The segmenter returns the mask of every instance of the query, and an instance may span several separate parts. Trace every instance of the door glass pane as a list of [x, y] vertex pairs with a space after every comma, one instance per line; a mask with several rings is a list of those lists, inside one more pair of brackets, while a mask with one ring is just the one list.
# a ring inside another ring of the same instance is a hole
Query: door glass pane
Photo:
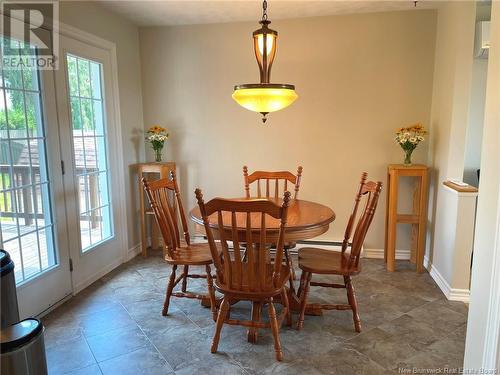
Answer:
[[[8, 251], [15, 263], [15, 271], [16, 283], [20, 283], [40, 274], [57, 264], [53, 232], [54, 228], [50, 198], [51, 182], [49, 178], [46, 154], [45, 126], [42, 111], [42, 100], [39, 71], [30, 69], [7, 70], [0, 67], [0, 239], [0, 247]], [[8, 39], [0, 38], [0, 44], [8, 43]]]
[[79, 224], [81, 251], [85, 252], [113, 236], [109, 190], [109, 175], [107, 155], [107, 141], [106, 124], [103, 110], [104, 106], [102, 71], [102, 63], [69, 54], [65, 57], [67, 62], [70, 107], [71, 111], [73, 142], [73, 158], [78, 192]]

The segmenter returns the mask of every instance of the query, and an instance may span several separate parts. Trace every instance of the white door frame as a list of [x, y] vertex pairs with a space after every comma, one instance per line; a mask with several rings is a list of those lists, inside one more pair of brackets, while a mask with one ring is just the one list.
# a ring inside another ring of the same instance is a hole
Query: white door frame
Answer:
[[[123, 157], [123, 147], [121, 127], [120, 106], [116, 49], [116, 45], [113, 43], [63, 23], [59, 23], [59, 33], [62, 35], [88, 45], [102, 49], [108, 52], [110, 57], [110, 64], [109, 69], [110, 77], [109, 81], [111, 84], [109, 89], [113, 98], [113, 105], [111, 108], [107, 107], [107, 111], [113, 111], [108, 115], [113, 120], [108, 122], [107, 126], [113, 129], [114, 137], [109, 137], [108, 142], [112, 143], [113, 155], [108, 154], [108, 158], [113, 157], [116, 165], [114, 173], [117, 180], [123, 182], [116, 186], [112, 186], [114, 198], [113, 201], [113, 209], [118, 211], [114, 221], [114, 228], [121, 228], [121, 231], [115, 231], [115, 237], [118, 241], [121, 251], [121, 258], [117, 259], [113, 263], [106, 265], [102, 268], [83, 280], [78, 280], [73, 282], [73, 293], [76, 294], [124, 262], [128, 260], [127, 231], [127, 225], [125, 205], [125, 181]], [[59, 69], [64, 69], [65, 64], [61, 63]], [[67, 103], [61, 103], [63, 106]], [[61, 59], [65, 57], [60, 56]]]

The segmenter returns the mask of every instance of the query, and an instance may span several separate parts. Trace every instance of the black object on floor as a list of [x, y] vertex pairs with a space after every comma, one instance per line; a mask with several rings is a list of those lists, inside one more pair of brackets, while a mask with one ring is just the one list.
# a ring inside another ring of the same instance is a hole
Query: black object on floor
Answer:
[[8, 252], [0, 249], [0, 285], [1, 289], [0, 294], [0, 328], [2, 329], [18, 322], [19, 320], [18, 304], [17, 299], [14, 269], [14, 264]]
[[15, 375], [47, 375], [47, 367], [42, 323], [37, 319], [29, 318], [19, 322], [19, 315], [14, 270], [14, 264], [7, 251], [0, 250], [1, 303], [0, 358], [0, 372], [4, 374]]

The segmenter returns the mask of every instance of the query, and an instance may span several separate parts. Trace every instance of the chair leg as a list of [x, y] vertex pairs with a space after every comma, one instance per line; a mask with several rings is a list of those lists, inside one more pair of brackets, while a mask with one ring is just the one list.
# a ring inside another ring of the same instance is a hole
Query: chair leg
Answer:
[[300, 280], [299, 287], [297, 293], [297, 295], [300, 299], [303, 290], [306, 278], [307, 273], [304, 271], [302, 271]]
[[228, 301], [226, 297], [224, 297], [221, 305], [219, 311], [216, 323], [215, 332], [214, 337], [212, 342], [211, 351], [212, 353], [216, 353], [217, 351], [218, 346], [220, 338], [220, 336], [223, 324], [226, 318], [227, 313], [229, 309], [229, 305]]
[[177, 269], [177, 265], [173, 265], [172, 267], [172, 271], [167, 285], [166, 295], [163, 308], [162, 313], [163, 316], [167, 316], [168, 312], [169, 304], [172, 293], [174, 287], [176, 270]]
[[286, 288], [283, 288], [282, 295], [282, 299], [284, 306], [287, 310], [286, 316], [287, 322], [287, 326], [291, 327], [293, 323], [292, 320], [292, 315], [291, 311], [288, 297], [287, 293]]
[[300, 300], [300, 312], [299, 319], [297, 325], [297, 329], [300, 330], [303, 328], [305, 313], [306, 308], [307, 304], [307, 299], [309, 291], [311, 278], [313, 273], [307, 272]]
[[290, 273], [292, 280], [296, 280], [296, 277], [294, 268], [292, 258], [289, 253], [289, 249], [285, 248], [284, 251], [285, 258], [288, 265], [290, 269]]
[[290, 270], [289, 281], [290, 294], [295, 295], [295, 290], [294, 281], [296, 277], [295, 274], [293, 266], [292, 260], [287, 249], [284, 249], [284, 251], [286, 262]]
[[356, 333], [357, 332], [361, 332], [361, 327], [360, 316], [359, 318], [357, 303], [354, 290], [350, 276], [344, 276], [344, 281], [346, 286], [348, 302], [352, 309], [353, 317], [353, 319]]
[[188, 265], [184, 265], [183, 272], [183, 277], [181, 291], [185, 293], [187, 290], [187, 285], [188, 273], [189, 267]]
[[273, 336], [274, 341], [274, 345], [276, 357], [276, 360], [281, 361], [282, 361], [283, 357], [283, 354], [280, 341], [279, 332], [279, 327], [277, 319], [276, 314], [275, 308], [273, 303], [273, 299], [271, 298], [269, 302], [269, 307], [268, 305], [269, 313], [269, 318]]
[[212, 278], [210, 265], [206, 265], [207, 282], [209, 298], [210, 298], [211, 309], [213, 320], [216, 321], [217, 319], [217, 309], [215, 296], [215, 292]]

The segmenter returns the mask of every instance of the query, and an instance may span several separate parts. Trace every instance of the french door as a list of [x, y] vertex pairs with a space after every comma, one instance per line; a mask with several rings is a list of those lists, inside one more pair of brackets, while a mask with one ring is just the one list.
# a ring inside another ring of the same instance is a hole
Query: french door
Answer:
[[65, 172], [63, 177], [66, 194], [66, 204], [72, 277], [75, 293], [123, 262], [125, 248], [122, 218], [123, 197], [121, 193], [123, 184], [120, 176], [121, 166], [118, 159], [120, 138], [114, 114], [115, 94], [113, 90], [111, 64], [112, 55], [110, 51], [61, 35], [60, 69], [56, 73], [56, 85], [62, 152]]
[[[15, 274], [21, 318], [38, 315], [72, 293], [76, 293], [124, 261], [126, 255], [123, 210], [123, 185], [120, 142], [121, 138], [115, 115], [117, 106], [113, 84], [112, 50], [100, 48], [60, 35], [59, 70], [13, 69], [0, 66], [0, 247], [8, 251], [15, 263]], [[21, 51], [26, 48], [32, 54], [36, 53], [36, 46], [26, 45], [17, 40], [4, 38], [0, 35], [0, 43]]]
[[[21, 69], [10, 69], [1, 65], [0, 74], [0, 247], [8, 251], [15, 264], [15, 276], [21, 317], [36, 315], [59, 301], [72, 292], [64, 198], [64, 191], [60, 163], [61, 157], [56, 106], [56, 97], [53, 71], [32, 69], [25, 67]], [[18, 51], [20, 56], [25, 53], [31, 55], [36, 54], [36, 46], [26, 44], [13, 38], [9, 39], [0, 36], [1, 51]]]

